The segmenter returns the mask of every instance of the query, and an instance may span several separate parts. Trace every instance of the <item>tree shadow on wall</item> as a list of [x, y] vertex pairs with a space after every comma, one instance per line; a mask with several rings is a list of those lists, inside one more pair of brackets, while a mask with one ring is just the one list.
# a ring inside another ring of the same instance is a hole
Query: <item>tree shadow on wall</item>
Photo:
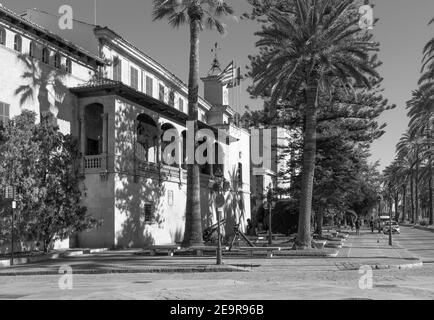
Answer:
[[[127, 248], [136, 247], [142, 247], [154, 244], [156, 243], [155, 234], [165, 227], [164, 209], [163, 202], [166, 191], [163, 181], [163, 177], [160, 178], [157, 165], [150, 165], [145, 169], [140, 170], [138, 167], [138, 161], [135, 157], [136, 127], [137, 109], [130, 105], [125, 105], [124, 109], [116, 111], [115, 122], [116, 133], [115, 136], [115, 157], [114, 162], [115, 168], [115, 172], [119, 172], [119, 180], [115, 186], [115, 207], [122, 216], [123, 220], [121, 231], [116, 234], [118, 247]], [[181, 230], [170, 230], [170, 234], [172, 242], [181, 241]], [[154, 213], [149, 222], [149, 212]]]
[[25, 70], [22, 74], [21, 78], [25, 84], [20, 85], [15, 91], [15, 95], [20, 97], [20, 106], [24, 108], [28, 100], [32, 102], [37, 101], [39, 106], [39, 115], [42, 116], [50, 111], [56, 118], [68, 121], [72, 118], [71, 111], [71, 96], [67, 94], [69, 89], [64, 84], [67, 74], [64, 67], [58, 69], [42, 63], [38, 60], [29, 56], [28, 54], [19, 54], [17, 57], [18, 62], [24, 66]]

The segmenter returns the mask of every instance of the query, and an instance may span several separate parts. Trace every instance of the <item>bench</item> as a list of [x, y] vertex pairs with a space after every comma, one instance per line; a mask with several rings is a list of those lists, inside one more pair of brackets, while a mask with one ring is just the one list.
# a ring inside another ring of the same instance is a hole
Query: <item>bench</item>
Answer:
[[253, 253], [256, 252], [261, 252], [266, 251], [267, 253], [267, 257], [269, 258], [273, 257], [273, 251], [281, 251], [281, 247], [239, 247], [235, 248], [238, 249], [242, 251], [247, 251], [249, 254], [249, 256], [253, 256]]
[[[217, 246], [193, 246], [188, 248], [191, 249], [196, 252], [196, 255], [199, 256], [203, 256], [204, 252], [208, 251], [212, 252], [216, 252], [217, 250]], [[229, 249], [229, 247], [223, 246], [221, 247], [222, 251], [228, 251]]]
[[169, 256], [173, 256], [175, 251], [180, 250], [181, 250], [181, 246], [175, 245], [155, 245], [145, 248], [147, 249], [151, 252], [150, 253], [151, 256], [155, 256], [157, 251], [167, 251], [167, 255]]

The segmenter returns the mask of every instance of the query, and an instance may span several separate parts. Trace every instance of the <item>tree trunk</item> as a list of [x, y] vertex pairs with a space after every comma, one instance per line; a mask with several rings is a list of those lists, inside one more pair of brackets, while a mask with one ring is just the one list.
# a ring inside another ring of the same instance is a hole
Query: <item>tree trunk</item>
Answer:
[[[187, 247], [190, 246], [203, 244], [201, 207], [200, 190], [200, 173], [199, 166], [194, 158], [194, 164], [187, 164], [187, 199], [186, 208], [185, 231], [183, 242], [183, 246]], [[198, 130], [198, 113], [199, 73], [199, 25], [197, 21], [192, 21], [190, 24], [190, 63], [189, 78], [188, 101], [189, 120], [194, 122], [194, 146], [196, 151], [196, 142], [195, 137]]]
[[402, 188], [403, 188], [403, 206], [401, 222], [404, 222], [406, 217], [406, 185], [404, 184]]
[[316, 106], [317, 84], [313, 85], [309, 85], [307, 89], [306, 108], [305, 114], [306, 118], [304, 137], [303, 162], [300, 206], [298, 232], [296, 243], [296, 247], [300, 249], [306, 249], [311, 247], [310, 220], [311, 220], [312, 202], [314, 176], [316, 153], [316, 129], [317, 123]]
[[434, 209], [433, 196], [433, 179], [432, 164], [432, 160], [430, 156], [429, 167], [429, 225], [432, 225], [433, 223], [433, 213]]
[[398, 209], [399, 203], [399, 193], [400, 192], [396, 191], [395, 196], [395, 221], [399, 221], [399, 213]]
[[[416, 161], [416, 168], [415, 187], [415, 217], [414, 221], [416, 224], [419, 220], [419, 169], [420, 165], [419, 163], [419, 159], [417, 156]], [[419, 149], [417, 147], [416, 151], [417, 155], [419, 153]]]
[[414, 223], [414, 190], [414, 180], [413, 173], [411, 173], [410, 182], [411, 201], [411, 223]]

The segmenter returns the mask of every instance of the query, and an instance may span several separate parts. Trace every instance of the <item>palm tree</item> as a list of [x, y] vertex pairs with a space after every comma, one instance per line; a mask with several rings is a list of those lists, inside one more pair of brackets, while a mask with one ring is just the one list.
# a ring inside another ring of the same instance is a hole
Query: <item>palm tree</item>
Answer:
[[400, 159], [407, 159], [405, 160], [408, 164], [411, 173], [410, 184], [411, 194], [412, 208], [414, 211], [412, 210], [412, 222], [414, 223], [418, 221], [419, 217], [419, 198], [420, 170], [421, 156], [420, 152], [422, 143], [420, 137], [416, 136], [412, 136], [409, 132], [406, 132], [401, 138], [397, 145], [397, 154]]
[[256, 95], [263, 95], [268, 91], [271, 97], [271, 105], [275, 106], [282, 99], [294, 101], [296, 97], [303, 97], [300, 107], [304, 113], [304, 142], [300, 209], [298, 233], [296, 247], [303, 249], [311, 246], [310, 226], [312, 206], [312, 194], [315, 168], [316, 146], [317, 113], [319, 108], [319, 97], [331, 91], [334, 84], [344, 88], [363, 87], [370, 88], [373, 80], [379, 78], [369, 52], [378, 50], [378, 44], [371, 41], [372, 35], [360, 30], [358, 25], [359, 17], [355, 0], [292, 0], [287, 2], [289, 9], [285, 12], [274, 8], [268, 14], [269, 24], [264, 25], [262, 31], [255, 33], [261, 38], [255, 45], [260, 48], [260, 55], [252, 58], [251, 76], [254, 82], [252, 93]]
[[[433, 186], [433, 162], [434, 152], [433, 148], [434, 118], [434, 37], [425, 46], [423, 52], [424, 55], [423, 60], [422, 75], [419, 81], [420, 86], [420, 90], [422, 97], [421, 101], [413, 106], [409, 112], [409, 115], [415, 123], [413, 127], [418, 123], [422, 122], [423, 126], [426, 130], [427, 146], [426, 150], [428, 162], [423, 174], [423, 178], [428, 180], [429, 198], [429, 224], [432, 225], [434, 217]], [[429, 23], [429, 25], [434, 23], [434, 17]]]
[[[233, 14], [233, 9], [225, 1], [221, 0], [154, 0], [153, 9], [153, 21], [167, 18], [171, 26], [177, 28], [184, 24], [188, 24], [190, 29], [190, 49], [189, 70], [188, 93], [188, 108], [189, 120], [194, 123], [194, 127], [193, 138], [198, 130], [198, 105], [199, 83], [199, 48], [200, 32], [206, 27], [210, 29], [214, 28], [221, 34], [225, 34], [226, 26], [217, 19], [220, 17]], [[203, 243], [202, 234], [202, 225], [200, 191], [200, 170], [198, 165], [194, 159], [194, 164], [187, 164], [187, 199], [186, 212], [185, 231], [183, 243], [184, 246], [199, 245]]]

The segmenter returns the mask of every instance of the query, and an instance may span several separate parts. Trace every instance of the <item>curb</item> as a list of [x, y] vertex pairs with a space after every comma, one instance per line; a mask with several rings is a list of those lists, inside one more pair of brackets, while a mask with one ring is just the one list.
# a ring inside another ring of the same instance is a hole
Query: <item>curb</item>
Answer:
[[[65, 257], [77, 256], [87, 254], [91, 254], [96, 253], [105, 252], [109, 250], [108, 248], [99, 248], [97, 249], [71, 250], [63, 252], [59, 252], [53, 253], [46, 255], [33, 256], [17, 258], [14, 258], [14, 265], [23, 265], [37, 262], [41, 262], [60, 258]], [[0, 268], [7, 268], [11, 267], [10, 260], [12, 259], [0, 259]]]
[[358, 263], [356, 264], [352, 263], [348, 263], [348, 267], [347, 265], [346, 267], [344, 263], [344, 268], [337, 268], [341, 271], [344, 271], [359, 270], [361, 266], [368, 266], [375, 270], [389, 269], [396, 270], [400, 270], [416, 268], [423, 267], [423, 262], [419, 260], [418, 261], [418, 262], [402, 264], [396, 264], [392, 265], [386, 264], [368, 264]]
[[[30, 257], [14, 258], [13, 263], [14, 261], [14, 265], [21, 265], [51, 260], [56, 259], [57, 259], [62, 256], [61, 255], [60, 253], [53, 253], [51, 254], [38, 256]], [[7, 268], [11, 267], [10, 260], [12, 259], [2, 259], [4, 260], [0, 260], [0, 268]]]
[[[103, 270], [99, 269], [77, 270], [73, 270], [73, 274], [91, 275], [100, 274], [123, 274], [146, 273], [204, 273], [227, 272], [249, 272], [250, 268], [245, 267], [225, 266], [211, 266], [203, 265], [205, 266], [189, 267], [176, 267], [172, 268], [168, 267], [149, 267], [138, 269], [111, 269]], [[0, 273], [0, 277], [9, 276], [35, 276], [58, 275], [63, 273], [53, 270], [46, 270], [48, 271], [20, 272], [8, 272]]]
[[86, 254], [92, 254], [106, 252], [110, 250], [107, 248], [98, 248], [96, 249], [72, 249], [68, 250], [60, 255], [63, 257], [65, 257], [78, 256]]
[[434, 228], [431, 228], [423, 226], [418, 225], [406, 224], [401, 224], [401, 226], [409, 227], [415, 229], [427, 231], [432, 232], [434, 232]]

